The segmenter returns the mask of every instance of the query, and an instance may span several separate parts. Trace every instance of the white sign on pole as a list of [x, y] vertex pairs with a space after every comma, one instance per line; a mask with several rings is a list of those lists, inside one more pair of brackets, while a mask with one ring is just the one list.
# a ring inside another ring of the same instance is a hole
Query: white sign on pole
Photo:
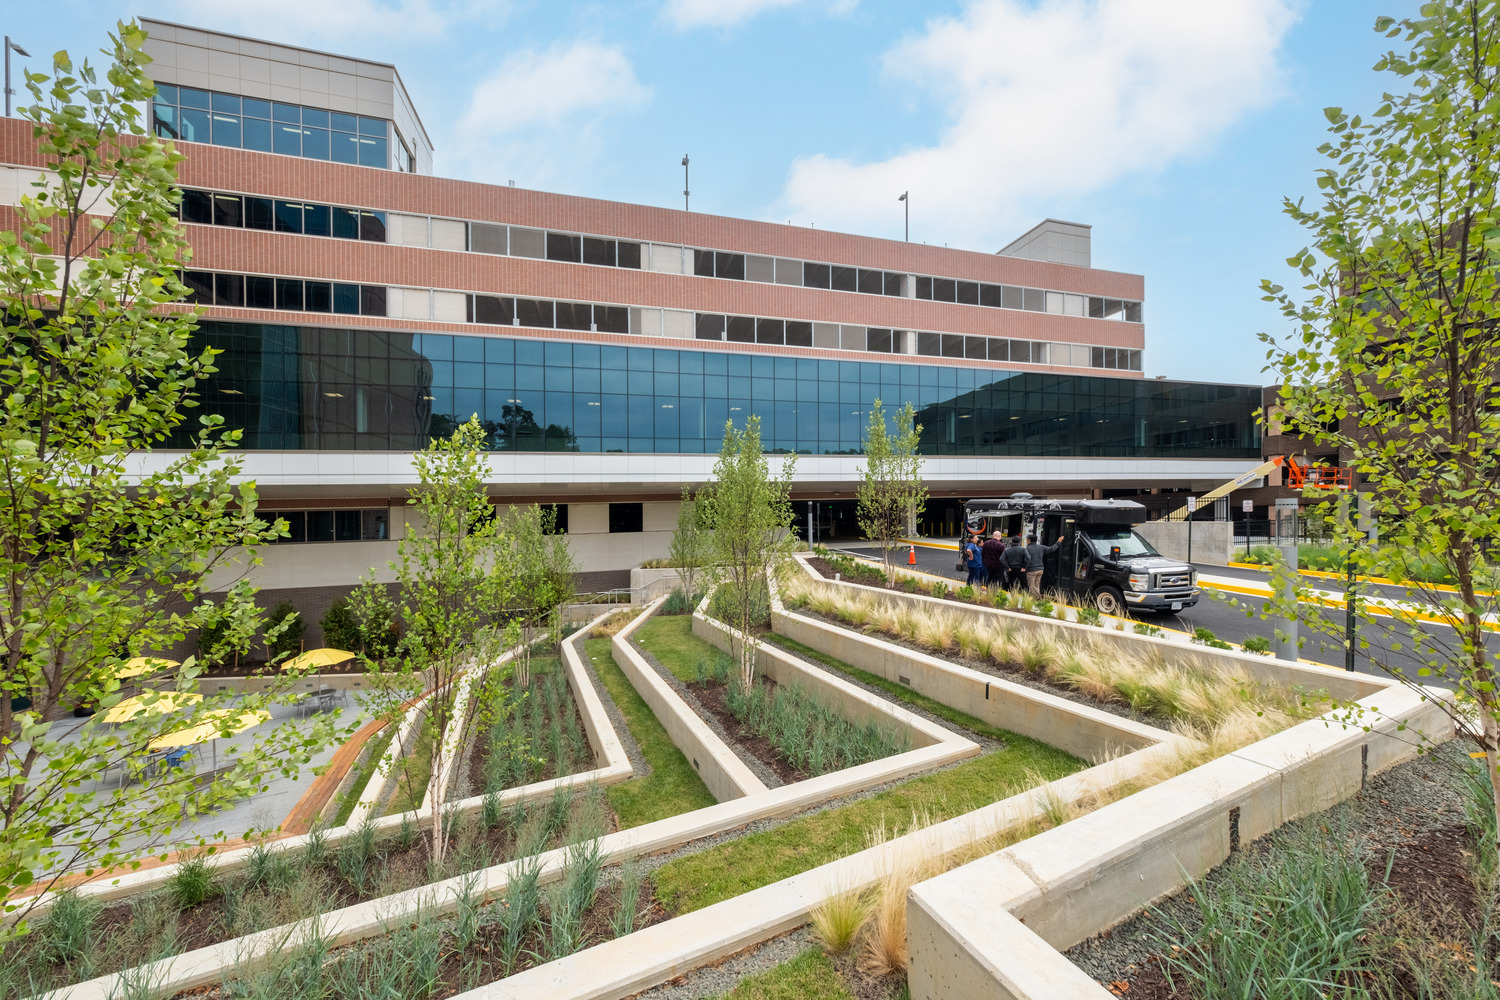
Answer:
[[1242, 512], [1249, 513], [1253, 512], [1253, 501], [1247, 499], [1242, 502]]
[[1187, 499], [1187, 509], [1189, 513], [1195, 512], [1197, 507], [1197, 497], [1193, 496], [1189, 496]]

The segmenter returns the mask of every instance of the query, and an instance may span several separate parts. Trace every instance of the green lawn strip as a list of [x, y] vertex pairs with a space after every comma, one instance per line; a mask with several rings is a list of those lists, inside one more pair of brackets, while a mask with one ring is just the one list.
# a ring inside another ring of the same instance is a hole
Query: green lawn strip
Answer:
[[722, 653], [706, 641], [692, 634], [691, 628], [693, 619], [691, 615], [662, 616], [658, 614], [651, 618], [634, 633], [633, 638], [684, 683], [691, 683], [698, 680], [698, 663], [710, 663]]
[[914, 818], [937, 823], [1015, 794], [1027, 785], [1030, 772], [1052, 781], [1085, 768], [1087, 763], [1060, 750], [1019, 735], [1005, 733], [1006, 747], [946, 770], [911, 779], [875, 796], [793, 821], [775, 829], [751, 834], [667, 863], [652, 874], [658, 900], [676, 916], [733, 897], [866, 849], [868, 833], [882, 826], [888, 831], [910, 829]]
[[360, 771], [353, 780], [340, 803], [332, 822], [323, 825], [329, 827], [337, 827], [345, 824], [376, 771], [393, 738], [396, 725], [388, 723], [367, 745]]
[[987, 738], [1004, 742], [1025, 738], [989, 724], [964, 712], [909, 689], [902, 685], [848, 664], [779, 634], [762, 635], [763, 640], [827, 667], [846, 674], [955, 725]]
[[746, 978], [733, 990], [722, 996], [721, 1000], [855, 1000], [831, 962], [816, 948], [809, 948], [793, 959], [762, 973]]
[[617, 816], [622, 830], [715, 804], [715, 800], [686, 758], [672, 742], [665, 729], [614, 662], [609, 638], [585, 639], [584, 648], [601, 682], [621, 712], [643, 755], [652, 767], [652, 774], [610, 786], [605, 793]]

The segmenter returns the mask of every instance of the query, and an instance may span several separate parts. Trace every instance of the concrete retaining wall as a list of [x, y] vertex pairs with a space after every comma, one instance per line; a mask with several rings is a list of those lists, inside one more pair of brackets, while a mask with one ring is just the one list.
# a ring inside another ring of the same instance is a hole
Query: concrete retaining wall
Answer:
[[[1231, 562], [1234, 549], [1233, 523], [1228, 521], [1194, 521], [1191, 530], [1191, 562], [1223, 566]], [[1166, 557], [1184, 561], [1189, 561], [1187, 522], [1156, 520], [1134, 526], [1136, 531]]]
[[[756, 647], [756, 670], [779, 685], [786, 685], [839, 713], [844, 718], [861, 725], [872, 724], [901, 732], [913, 747], [931, 746], [947, 742], [968, 743], [975, 755], [982, 749], [977, 743], [889, 702], [775, 646], [761, 643]], [[694, 634], [732, 656], [737, 657], [741, 642], [739, 631], [698, 613], [693, 616], [692, 629]]]
[[[587, 632], [587, 628], [563, 643], [563, 658], [567, 675], [599, 766], [591, 770], [502, 791], [497, 798], [504, 805], [549, 799], [558, 787], [582, 787], [594, 782], [607, 785], [633, 777], [634, 770], [599, 696], [594, 689], [575, 645]], [[102, 877], [77, 887], [79, 893], [108, 902], [159, 889], [175, 874], [176, 865], [165, 865], [133, 871], [113, 878]], [[324, 830], [325, 845], [335, 847], [354, 834], [368, 817], [367, 792], [345, 825]], [[248, 862], [254, 848], [239, 848], [210, 854], [209, 861], [217, 871], [225, 873], [238, 870]], [[399, 829], [404, 819], [409, 819], [420, 829], [431, 823], [431, 813], [419, 810], [413, 813], [370, 820], [378, 835]], [[308, 835], [294, 835], [267, 842], [270, 850], [298, 851], [306, 847]], [[464, 815], [483, 808], [485, 796], [475, 796], [447, 803], [449, 808]], [[29, 911], [27, 919], [38, 918], [48, 910], [55, 895], [48, 895]], [[406, 717], [408, 722], [423, 709], [417, 704]], [[611, 615], [612, 611], [598, 617], [592, 624], [598, 624]]]
[[669, 596], [673, 589], [681, 589], [682, 583], [679, 571], [674, 568], [635, 568], [630, 571], [630, 584], [633, 600], [639, 603], [649, 602], [659, 597]]
[[[1056, 992], [1046, 972], [1061, 972], [1066, 959], [1031, 965], [1049, 949], [1063, 950], [1130, 917], [1144, 905], [1183, 888], [1187, 877], [1198, 877], [1227, 858], [1232, 848], [1261, 836], [1294, 819], [1325, 809], [1357, 793], [1371, 774], [1415, 755], [1423, 742], [1438, 743], [1452, 737], [1452, 723], [1438, 703], [1447, 693], [1392, 688], [1361, 701], [1364, 714], [1356, 726], [1326, 718], [1306, 722], [1033, 838], [913, 887], [908, 904], [911, 996], [916, 1000], [966, 1000], [971, 997], [1041, 998], [1059, 996], [1103, 998], [1109, 995], [1096, 985], [1090, 990], [1074, 976], [1060, 976], [1073, 992]], [[1015, 919], [996, 919], [1001, 910]]]
[[992, 725], [1046, 742], [1087, 760], [1100, 761], [1122, 750], [1142, 749], [1171, 737], [1166, 731], [1046, 692], [1033, 689], [869, 636], [791, 612], [773, 611], [773, 631], [829, 656], [912, 689], [918, 693], [964, 711]]
[[666, 598], [659, 598], [613, 638], [612, 646], [615, 662], [667, 731], [673, 742], [686, 756], [717, 801], [722, 802], [767, 791], [767, 787], [659, 674], [644, 659], [631, 643], [631, 637], [656, 611]]
[[890, 601], [914, 607], [933, 608], [991, 623], [1003, 622], [1026, 634], [1052, 639], [1071, 638], [1107, 644], [1126, 655], [1143, 659], [1157, 658], [1169, 665], [1198, 669], [1206, 668], [1237, 669], [1253, 680], [1308, 690], [1323, 690], [1339, 701], [1354, 701], [1387, 688], [1396, 682], [1374, 676], [1277, 659], [1241, 651], [1183, 644], [1170, 639], [1113, 630], [976, 605], [824, 579], [799, 559], [806, 573], [819, 584], [872, 594]]

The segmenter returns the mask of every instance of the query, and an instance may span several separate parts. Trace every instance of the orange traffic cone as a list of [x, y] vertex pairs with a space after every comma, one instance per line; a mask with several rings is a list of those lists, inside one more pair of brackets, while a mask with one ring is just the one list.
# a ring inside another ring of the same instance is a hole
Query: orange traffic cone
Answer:
[[916, 562], [914, 545], [911, 545], [909, 553], [908, 565], [915, 566]]

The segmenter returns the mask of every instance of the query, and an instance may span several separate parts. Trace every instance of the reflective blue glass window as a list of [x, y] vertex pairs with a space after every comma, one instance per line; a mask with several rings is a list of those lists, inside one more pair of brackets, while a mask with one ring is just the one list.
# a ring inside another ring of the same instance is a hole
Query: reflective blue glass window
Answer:
[[162, 104], [175, 105], [178, 103], [178, 88], [172, 85], [158, 84], [155, 99], [156, 103]]
[[727, 374], [729, 361], [731, 356], [717, 352], [702, 355], [703, 361], [703, 370], [706, 375], [722, 375]]
[[545, 369], [538, 365], [523, 365], [517, 364], [515, 368], [516, 386], [517, 390], [522, 392], [543, 389], [545, 384]]
[[247, 117], [268, 120], [272, 117], [271, 102], [252, 98], [242, 98], [242, 114]]
[[283, 155], [300, 156], [302, 149], [302, 130], [300, 126], [277, 122], [273, 128], [273, 152]]
[[652, 394], [654, 383], [654, 375], [649, 371], [637, 371], [633, 370], [628, 372], [628, 391], [632, 394]]
[[514, 342], [508, 339], [500, 338], [483, 338], [485, 361], [492, 363], [511, 363], [514, 359]]
[[679, 376], [675, 373], [658, 371], [654, 380], [655, 393], [659, 396], [667, 395], [676, 396], [679, 390]]
[[573, 371], [571, 367], [548, 365], [545, 369], [545, 388], [550, 391], [565, 391], [570, 392], [574, 389], [573, 380]]
[[180, 88], [179, 95], [179, 103], [184, 108], [191, 108], [205, 110], [209, 110], [211, 106], [209, 91], [190, 88]]
[[384, 168], [388, 166], [389, 159], [388, 150], [388, 144], [385, 138], [373, 138], [361, 135], [359, 139], [359, 164], [368, 167]]
[[643, 348], [627, 348], [627, 365], [630, 370], [648, 372], [654, 369], [654, 350]]
[[331, 134], [331, 157], [333, 161], [352, 165], [359, 163], [359, 143], [357, 135], [334, 131]]
[[485, 360], [484, 351], [484, 340], [472, 337], [461, 336], [454, 338], [454, 351], [453, 356], [455, 361], [480, 362]]
[[303, 128], [302, 155], [306, 158], [325, 160], [330, 159], [329, 133], [327, 129], [309, 128]]
[[583, 392], [598, 393], [601, 389], [601, 372], [596, 368], [573, 367], [572, 371], [573, 387], [575, 392]]
[[483, 365], [470, 362], [455, 362], [453, 370], [454, 385], [458, 387], [478, 388], [483, 389], [485, 382], [484, 376], [485, 370]]
[[272, 123], [264, 120], [245, 118], [242, 124], [242, 142], [243, 148], [264, 152], [273, 152]]
[[453, 358], [453, 336], [444, 334], [421, 334], [420, 347], [421, 353], [430, 358], [447, 360]]
[[241, 121], [238, 116], [214, 112], [212, 116], [212, 140], [214, 145], [236, 148], [240, 148], [242, 140], [241, 133]]
[[296, 124], [301, 124], [301, 106], [279, 103], [274, 103], [272, 111], [272, 119], [278, 122]]
[[213, 93], [211, 97], [211, 111], [218, 113], [223, 113], [238, 116], [241, 112], [241, 100], [239, 96], [217, 93]]
[[520, 340], [515, 342], [515, 359], [517, 364], [540, 365], [544, 363], [544, 355], [545, 343], [532, 340]]
[[211, 120], [209, 112], [205, 110], [198, 110], [185, 107], [181, 109], [181, 118], [179, 126], [180, 138], [186, 141], [209, 143], [211, 138]]

